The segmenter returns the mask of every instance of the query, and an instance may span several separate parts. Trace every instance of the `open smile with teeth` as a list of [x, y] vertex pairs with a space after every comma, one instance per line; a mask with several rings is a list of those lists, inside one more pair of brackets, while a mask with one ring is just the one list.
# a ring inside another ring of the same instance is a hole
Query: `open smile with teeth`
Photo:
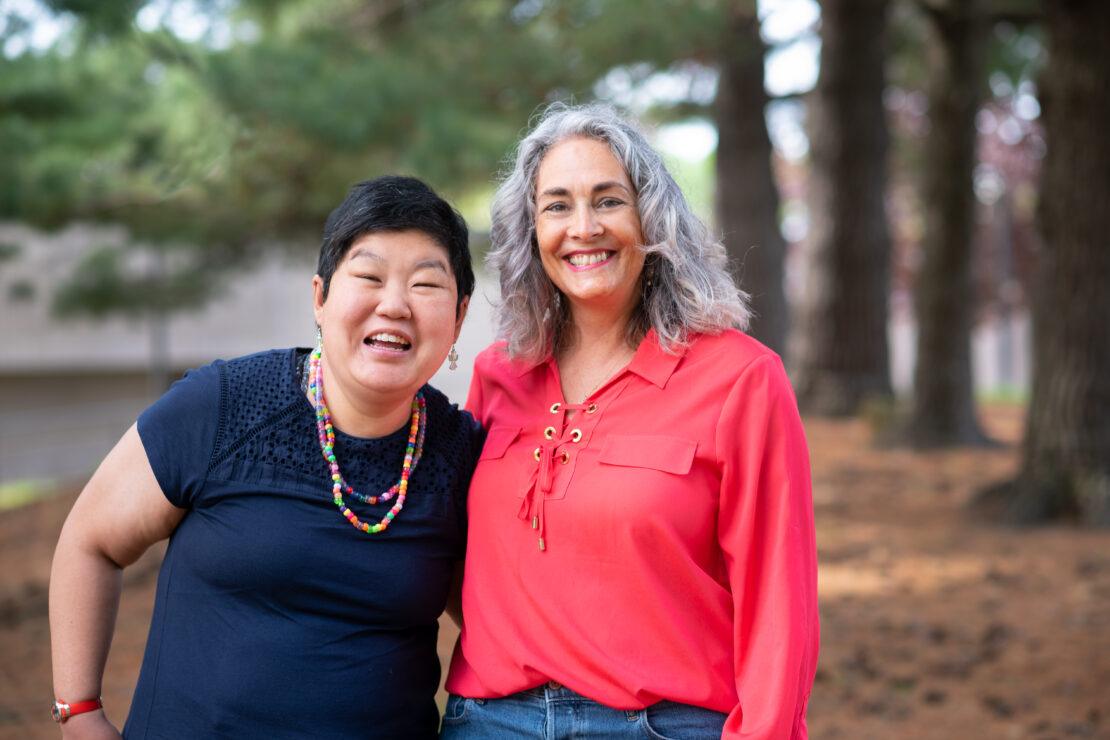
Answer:
[[564, 258], [568, 263], [574, 267], [580, 268], [589, 267], [600, 264], [609, 260], [615, 253], [612, 251], [602, 251], [583, 253], [574, 253]]
[[407, 351], [412, 347], [411, 342], [407, 339], [397, 334], [386, 332], [378, 332], [367, 337], [363, 342], [371, 347], [396, 351]]

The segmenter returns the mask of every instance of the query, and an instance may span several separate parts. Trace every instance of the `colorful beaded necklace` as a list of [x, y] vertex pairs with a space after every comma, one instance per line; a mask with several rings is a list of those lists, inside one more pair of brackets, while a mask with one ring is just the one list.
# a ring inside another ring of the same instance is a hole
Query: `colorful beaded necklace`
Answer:
[[[333, 425], [324, 397], [322, 362], [322, 347], [318, 344], [309, 357], [309, 390], [314, 402], [319, 440], [323, 456], [331, 471], [333, 501], [345, 518], [357, 529], [370, 534], [384, 532], [403, 507], [406, 499], [409, 479], [421, 456], [424, 443], [427, 417], [426, 404], [422, 392], [418, 392], [413, 400], [411, 425], [400, 479], [393, 487], [378, 496], [369, 496], [356, 492], [345, 480], [340, 471], [334, 452], [335, 438]], [[396, 502], [377, 525], [364, 523], [347, 507], [343, 497], [344, 492], [361, 501], [371, 504], [388, 501], [396, 495]]]

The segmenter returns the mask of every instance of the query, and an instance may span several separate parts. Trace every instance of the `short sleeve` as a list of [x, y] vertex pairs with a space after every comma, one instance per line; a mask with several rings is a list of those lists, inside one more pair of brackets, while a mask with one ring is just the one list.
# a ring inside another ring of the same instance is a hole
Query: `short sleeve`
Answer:
[[183, 378], [174, 383], [167, 392], [140, 415], [137, 424], [138, 432], [155, 477], [168, 501], [178, 508], [189, 508], [193, 505], [205, 482], [219, 427], [220, 385], [219, 362], [186, 372]]

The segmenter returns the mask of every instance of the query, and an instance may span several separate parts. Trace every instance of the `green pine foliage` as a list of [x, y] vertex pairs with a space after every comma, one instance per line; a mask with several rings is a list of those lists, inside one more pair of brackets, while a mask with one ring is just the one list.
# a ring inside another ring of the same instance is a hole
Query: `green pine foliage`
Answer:
[[[553, 100], [589, 101], [608, 71], [620, 67], [633, 81], [690, 64], [710, 65], [726, 44], [724, 14], [754, 3], [713, 0], [611, 0], [420, 2], [258, 0], [157, 3], [163, 22], [152, 24], [147, 3], [52, 0], [41, 5], [42, 13], [67, 25], [50, 47], [0, 55], [0, 217], [50, 229], [78, 221], [122, 224], [130, 238], [92, 251], [55, 303], [61, 313], [141, 312], [197, 305], [218, 289], [224, 276], [277, 250], [314, 251], [326, 215], [353, 182], [387, 173], [417, 174], [455, 200], [490, 191], [495, 174], [536, 110]], [[648, 116], [706, 115], [705, 102], [671, 101]], [[191, 8], [201, 33], [186, 33], [171, 20], [176, 5]], [[9, 15], [0, 38], [29, 33], [34, 21]]]

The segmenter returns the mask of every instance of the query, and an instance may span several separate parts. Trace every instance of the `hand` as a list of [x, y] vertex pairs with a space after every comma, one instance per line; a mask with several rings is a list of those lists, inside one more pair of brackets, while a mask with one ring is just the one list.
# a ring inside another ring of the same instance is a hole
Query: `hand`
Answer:
[[60, 726], [64, 740], [121, 740], [121, 734], [117, 729], [107, 718], [102, 710], [92, 711], [72, 717]]

